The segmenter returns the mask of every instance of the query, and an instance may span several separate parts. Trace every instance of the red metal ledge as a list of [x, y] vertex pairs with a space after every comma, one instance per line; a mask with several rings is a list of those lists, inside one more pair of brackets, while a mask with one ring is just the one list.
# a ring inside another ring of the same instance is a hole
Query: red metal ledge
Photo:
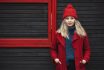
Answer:
[[38, 3], [48, 3], [49, 0], [0, 0], [0, 2], [5, 3], [35, 3], [33, 2]]
[[5, 38], [1, 39], [0, 40], [0, 47], [49, 47], [51, 42], [47, 39], [35, 39], [27, 38], [29, 39], [23, 38], [17, 38], [19, 39], [15, 38], [13, 39], [14, 38], [7, 39], [9, 38], [3, 39]]

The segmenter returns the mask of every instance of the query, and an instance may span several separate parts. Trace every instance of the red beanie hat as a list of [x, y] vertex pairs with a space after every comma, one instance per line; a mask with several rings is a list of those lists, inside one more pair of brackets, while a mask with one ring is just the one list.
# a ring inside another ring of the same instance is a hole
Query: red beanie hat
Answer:
[[72, 5], [72, 4], [69, 3], [65, 9], [63, 15], [63, 19], [68, 16], [71, 16], [77, 19], [78, 17], [76, 11]]

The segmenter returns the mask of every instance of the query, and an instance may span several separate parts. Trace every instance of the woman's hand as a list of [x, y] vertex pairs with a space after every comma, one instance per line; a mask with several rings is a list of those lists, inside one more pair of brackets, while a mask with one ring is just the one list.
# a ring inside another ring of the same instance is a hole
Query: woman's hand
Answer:
[[53, 59], [56, 61], [54, 62], [61, 64], [61, 61], [57, 58]]
[[84, 60], [80, 61], [80, 63], [85, 64], [86, 64], [86, 60], [82, 59]]

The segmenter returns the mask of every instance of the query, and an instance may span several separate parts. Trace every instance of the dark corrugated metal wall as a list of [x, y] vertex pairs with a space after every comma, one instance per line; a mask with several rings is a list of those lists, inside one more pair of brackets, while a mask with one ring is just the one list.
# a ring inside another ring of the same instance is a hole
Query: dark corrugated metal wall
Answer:
[[43, 70], [41, 69], [46, 70], [54, 70], [55, 66], [54, 68], [54, 64], [53, 66], [51, 60], [49, 53], [49, 49], [45, 48], [44, 49], [42, 48], [13, 48], [15, 49], [11, 48], [0, 48], [0, 70]]
[[36, 37], [36, 38], [39, 37], [37, 38], [41, 37], [43, 38], [43, 37], [47, 38], [48, 34], [48, 17], [47, 19], [48, 15], [48, 5], [46, 4], [18, 4], [8, 3], [2, 4], [1, 2], [0, 7], [0, 37], [10, 37], [8, 38], [13, 37], [20, 37], [18, 38], [23, 37], [21, 38], [26, 37], [30, 37], [28, 38], [33, 37], [31, 38]]
[[[104, 7], [103, 8], [104, 1], [102, 0], [58, 0], [57, 3], [57, 18], [58, 28], [60, 24], [62, 19], [61, 16], [62, 18], [62, 11], [66, 5], [70, 2], [72, 3], [77, 10], [79, 18], [79, 20], [80, 20], [82, 24], [85, 28], [89, 36], [90, 43], [91, 47], [91, 58], [90, 63], [86, 66], [87, 70], [103, 70], [104, 66], [103, 68], [104, 62], [104, 47], [103, 49], [104, 43], [103, 44], [104, 36], [104, 20], [103, 22], [104, 16], [103, 18], [104, 12], [103, 14], [104, 10], [103, 11]], [[49, 53], [49, 49], [47, 48], [13, 48], [15, 49], [9, 48], [0, 48], [0, 70], [42, 70], [40, 69], [49, 70], [55, 70], [55, 66], [51, 63], [51, 59]], [[25, 35], [25, 38], [26, 37], [33, 36], [31, 35]], [[11, 36], [18, 37], [18, 36], [21, 37], [18, 35], [19, 36], [13, 35]], [[6, 36], [0, 35], [2, 37], [6, 37], [7, 35]], [[27, 17], [28, 17], [27, 13], [25, 16], [27, 15]], [[13, 25], [16, 25], [17, 21], [16, 23]], [[2, 32], [1, 28], [0, 31]], [[8, 37], [10, 37], [9, 34]], [[24, 35], [22, 35], [20, 36], [24, 36]], [[44, 36], [47, 37], [47, 35]], [[0, 16], [1, 15], [3, 14], [0, 14]], [[12, 17], [11, 15], [10, 17]], [[21, 17], [23, 17], [22, 15]], [[2, 19], [1, 21], [3, 21]], [[32, 23], [31, 25], [33, 25]], [[0, 11], [1, 12], [1, 9]]]
[[104, 37], [104, 5], [103, 7], [104, 3], [104, 0], [58, 0], [58, 3], [57, 8], [58, 6], [57, 12], [58, 17], [57, 15], [57, 17], [58, 21], [57, 19], [58, 26], [58, 28], [60, 24], [62, 19], [63, 10], [68, 3], [72, 3], [73, 5], [76, 9], [78, 14], [79, 20], [87, 32], [89, 37], [91, 49], [91, 59], [88, 65], [86, 66], [87, 70], [104, 70], [104, 41], [103, 43]]

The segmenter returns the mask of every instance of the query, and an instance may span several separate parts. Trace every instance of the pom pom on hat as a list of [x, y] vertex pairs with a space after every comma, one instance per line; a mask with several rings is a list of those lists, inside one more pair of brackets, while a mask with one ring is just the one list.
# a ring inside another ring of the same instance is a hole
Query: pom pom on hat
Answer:
[[69, 3], [67, 6], [67, 8], [73, 8], [72, 4]]
[[75, 9], [70, 2], [65, 9], [63, 15], [63, 19], [68, 16], [71, 16], [77, 19], [78, 17]]

